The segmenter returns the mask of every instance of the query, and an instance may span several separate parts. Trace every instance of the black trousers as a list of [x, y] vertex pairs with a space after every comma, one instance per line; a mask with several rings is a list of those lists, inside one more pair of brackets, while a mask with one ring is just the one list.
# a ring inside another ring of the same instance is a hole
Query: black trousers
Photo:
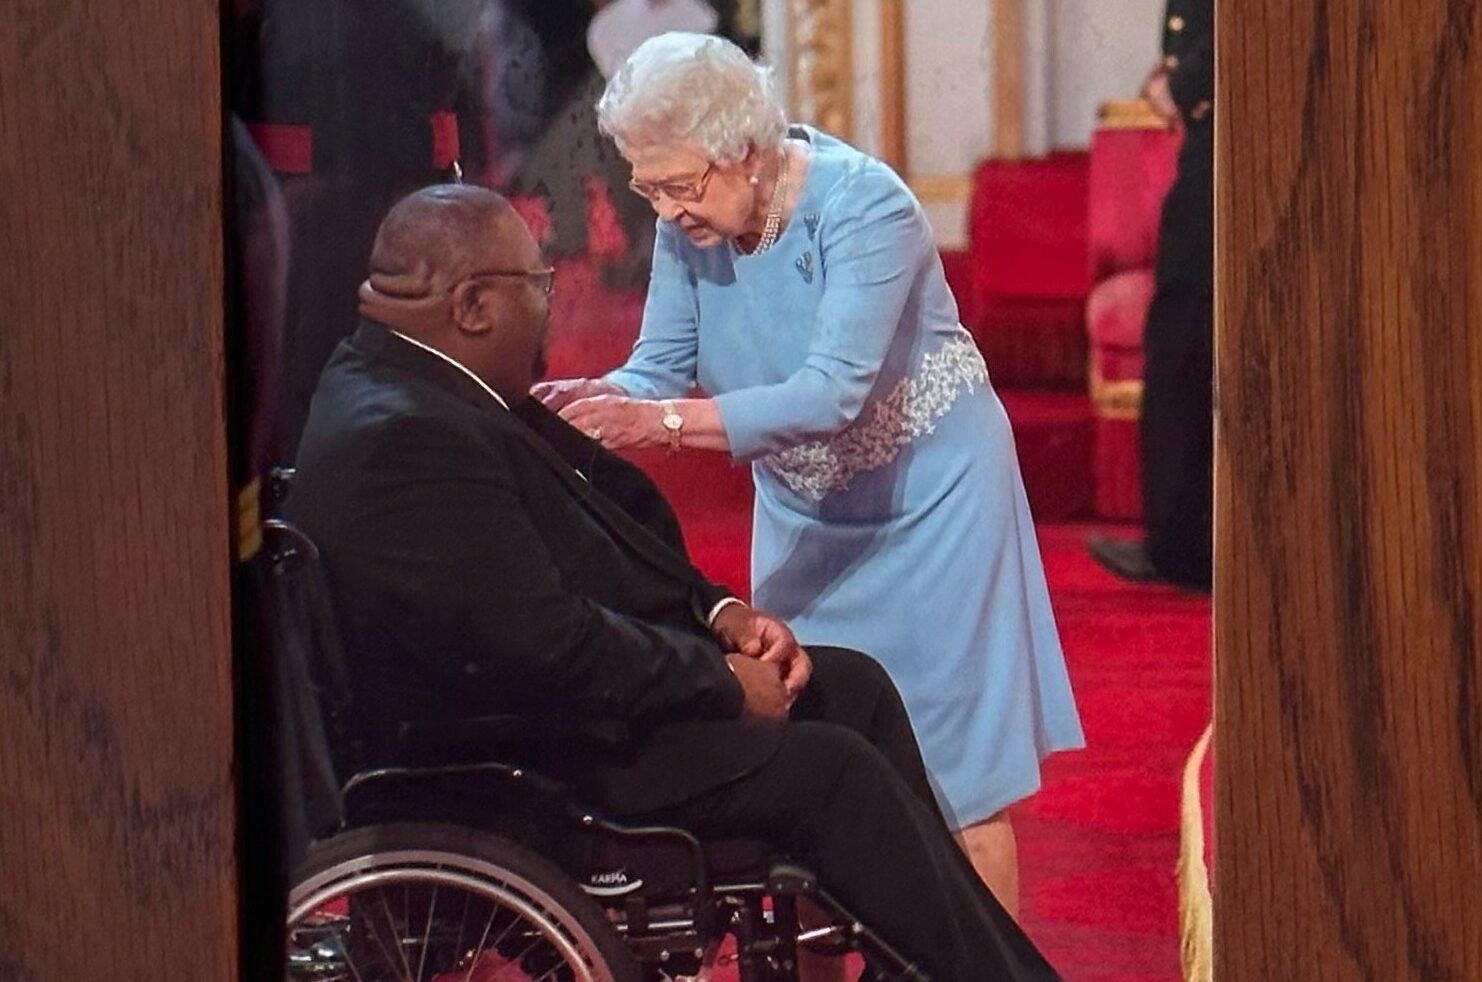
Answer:
[[1213, 141], [1211, 122], [1190, 123], [1180, 154], [1177, 175], [1162, 208], [1155, 292], [1147, 316], [1144, 337], [1145, 370], [1140, 429], [1140, 467], [1147, 555], [1161, 578], [1203, 590], [1210, 586], [1212, 565], [1212, 411]]
[[818, 874], [822, 886], [936, 982], [981, 982], [985, 980], [1053, 980], [1059, 977], [985, 887], [952, 837], [935, 801], [916, 740], [897, 690], [877, 663], [855, 652], [814, 647], [814, 678], [794, 707], [776, 754], [756, 770], [726, 785], [651, 816], [709, 836], [752, 836], [771, 841]]

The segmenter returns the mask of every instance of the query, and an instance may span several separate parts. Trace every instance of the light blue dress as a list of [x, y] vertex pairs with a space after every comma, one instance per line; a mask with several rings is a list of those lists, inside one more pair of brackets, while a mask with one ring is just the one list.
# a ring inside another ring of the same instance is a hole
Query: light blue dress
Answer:
[[1038, 789], [1042, 757], [1083, 743], [1009, 425], [974, 342], [959, 321], [928, 223], [915, 197], [889, 168], [840, 141], [804, 126], [791, 133], [810, 142], [813, 156], [791, 220], [772, 250], [747, 257], [728, 245], [698, 249], [674, 226], [661, 221], [640, 337], [626, 365], [606, 378], [644, 399], [681, 397], [697, 384], [714, 398], [735, 459], [751, 462], [756, 490], [752, 563], [753, 597], [758, 606], [788, 619], [802, 643], [846, 646], [869, 653], [882, 662], [902, 692], [942, 805], [957, 828], [979, 821]]

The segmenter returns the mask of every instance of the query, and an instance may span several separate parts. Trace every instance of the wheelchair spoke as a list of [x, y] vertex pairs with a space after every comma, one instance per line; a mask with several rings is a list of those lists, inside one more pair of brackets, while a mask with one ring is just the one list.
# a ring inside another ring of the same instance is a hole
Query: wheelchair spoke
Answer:
[[[390, 895], [397, 887], [373, 887], [345, 897], [353, 904], [352, 913], [335, 921], [325, 920], [311, 933], [306, 931], [293, 943], [305, 951], [304, 973], [291, 970], [288, 977], [295, 982], [420, 982], [430, 977], [445, 978], [441, 973], [462, 971], [463, 982], [479, 978], [489, 982], [571, 982], [582, 963], [573, 961], [540, 925], [547, 912], [542, 909], [522, 912], [497, 901], [486, 901], [464, 890], [461, 904], [449, 897], [444, 884], [432, 883], [424, 899], [411, 900], [412, 890], [404, 890], [401, 904], [394, 906]], [[467, 949], [465, 940], [476, 923], [475, 902], [486, 904], [489, 909], [475, 946]], [[415, 922], [414, 908], [425, 902], [421, 934], [417, 935], [414, 923], [403, 923], [398, 919], [397, 906]], [[455, 933], [452, 909], [459, 909]], [[416, 944], [422, 949], [413, 956]]]
[[457, 933], [453, 951], [462, 953], [463, 948], [463, 941], [464, 933], [467, 927], [467, 920], [472, 900], [472, 894], [465, 891], [464, 896], [463, 910], [460, 918], [458, 934]]
[[[383, 937], [379, 926], [376, 922], [374, 912], [367, 911], [363, 916], [363, 923], [369, 938], [379, 949], [387, 967], [393, 970], [395, 960], [390, 949]], [[349, 958], [348, 947], [346, 953]]]
[[335, 934], [335, 946], [346, 967], [349, 971], [355, 982], [365, 982], [356, 965], [356, 961], [346, 941], [343, 930]]
[[416, 977], [416, 982], [422, 982], [426, 960], [430, 945], [432, 925], [437, 902], [438, 890], [437, 884], [433, 884], [431, 893], [418, 967]]
[[386, 916], [387, 927], [390, 929], [397, 956], [404, 970], [403, 979], [411, 982], [411, 970], [400, 935], [396, 929], [396, 925], [387, 900], [384, 889], [379, 889], [377, 893]]
[[565, 965], [556, 965], [542, 974], [530, 982], [545, 982], [556, 977], [557, 973], [564, 969], [569, 967]]
[[485, 948], [485, 944], [498, 914], [499, 910], [496, 906], [491, 912], [479, 942], [472, 955], [467, 973], [464, 977], [463, 982], [470, 982], [478, 966], [478, 962]]
[[524, 959], [540, 945], [544, 943], [548, 944], [544, 937], [538, 937], [528, 945], [520, 953], [517, 957], [508, 960], [506, 967], [514, 967], [520, 970], [521, 974], [525, 975], [522, 966]]
[[412, 977], [410, 963], [406, 956], [406, 944], [412, 930], [412, 922], [410, 914], [409, 885], [405, 883], [402, 886], [403, 902], [402, 918], [398, 923], [401, 929], [396, 935], [398, 943], [398, 949], [403, 955], [403, 963], [407, 968], [406, 982], [416, 982]]
[[346, 933], [351, 924], [349, 917], [334, 917], [327, 920], [324, 930], [331, 932], [328, 937], [321, 940], [308, 940], [307, 947], [311, 959], [325, 958], [338, 961], [348, 971], [349, 975], [337, 974], [331, 979], [324, 979], [321, 973], [324, 969], [310, 967], [315, 982], [365, 982], [347, 940]]
[[501, 932], [499, 937], [485, 950], [498, 950], [499, 948], [509, 936], [522, 922], [518, 914], [511, 913], [512, 920]]
[[[533, 884], [518, 870], [506, 877], [492, 860], [387, 849], [364, 860], [353, 854], [307, 879], [290, 901], [284, 982], [574, 982], [607, 976], [614, 956], [598, 943], [591, 932], [611, 928], [602, 911], [563, 907], [560, 888], [549, 894], [538, 880]], [[540, 874], [558, 886], [559, 869]]]
[[341, 950], [345, 959], [345, 963], [354, 978], [355, 982], [365, 982], [359, 971], [356, 967], [354, 959], [342, 941]]

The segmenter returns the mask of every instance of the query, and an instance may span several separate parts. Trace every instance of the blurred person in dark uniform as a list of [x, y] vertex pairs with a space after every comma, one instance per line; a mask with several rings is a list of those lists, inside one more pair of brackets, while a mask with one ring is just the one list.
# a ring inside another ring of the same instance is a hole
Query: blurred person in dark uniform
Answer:
[[486, 123], [480, 54], [489, 0], [251, 0], [239, 5], [234, 37], [232, 102], [282, 186], [289, 221], [291, 254], [278, 389], [274, 455], [280, 462], [292, 459], [317, 377], [333, 348], [357, 323], [353, 292], [362, 275], [376, 227], [390, 204], [411, 190], [464, 173], [474, 176], [484, 171]]
[[509, 191], [546, 122], [547, 61], [539, 36], [513, 0], [490, 0], [483, 13], [480, 57], [485, 114], [487, 162], [478, 184], [500, 191]]
[[238, 519], [234, 599], [241, 685], [238, 707], [241, 771], [243, 979], [252, 982], [283, 979], [282, 929], [289, 872], [306, 850], [309, 828], [321, 826], [336, 791], [321, 733], [299, 729], [308, 689], [295, 674], [291, 648], [308, 642], [275, 599], [283, 585], [263, 560], [260, 517], [272, 507], [270, 470], [292, 460], [316, 380], [335, 345], [359, 322], [354, 295], [383, 212], [408, 190], [444, 179], [458, 160], [470, 171], [481, 166], [484, 137], [477, 61], [469, 57], [488, 0], [236, 0], [226, 61], [229, 97], [227, 287], [232, 481]]
[[596, 179], [607, 191], [626, 241], [624, 255], [602, 266], [604, 281], [615, 287], [641, 286], [647, 279], [648, 257], [653, 241], [653, 220], [646, 203], [627, 192], [624, 164], [598, 132], [595, 105], [606, 83], [588, 48], [588, 34], [595, 17], [607, 4], [607, 0], [515, 0], [541, 39], [546, 67], [546, 108], [544, 128], [511, 186], [515, 194], [540, 196], [546, 203], [552, 227], [544, 248], [554, 259], [578, 256], [588, 253], [587, 179]]
[[1142, 95], [1164, 118], [1181, 123], [1184, 132], [1175, 180], [1164, 202], [1160, 224], [1155, 293], [1148, 311], [1144, 336], [1145, 371], [1140, 430], [1141, 473], [1145, 538], [1139, 542], [1094, 536], [1088, 545], [1093, 558], [1118, 576], [1135, 581], [1161, 581], [1207, 591], [1212, 573], [1212, 485], [1213, 149], [1214, 39], [1213, 0], [1169, 0], [1164, 24], [1162, 61], [1155, 66]]
[[240, 119], [232, 115], [227, 129], [227, 337], [231, 476], [237, 519], [233, 599], [240, 680], [237, 714], [242, 781], [239, 802], [242, 833], [242, 978], [248, 982], [282, 979], [282, 929], [289, 871], [304, 856], [310, 827], [315, 827], [337, 788], [325, 771], [315, 785], [315, 749], [293, 724], [296, 687], [283, 644], [287, 640], [269, 615], [275, 578], [264, 562], [260, 521], [272, 482], [274, 418], [288, 268], [288, 218], [277, 180]]
[[545, 248], [552, 257], [578, 256], [588, 252], [587, 181], [593, 179], [606, 189], [626, 242], [623, 255], [605, 260], [600, 268], [605, 285], [614, 288], [642, 288], [647, 283], [654, 238], [654, 218], [647, 201], [629, 192], [627, 164], [597, 130], [595, 107], [608, 78], [640, 42], [670, 29], [722, 34], [753, 55], [760, 47], [760, 6], [753, 0], [510, 0], [541, 40], [546, 72], [547, 124], [510, 186], [515, 194], [535, 194], [545, 199], [553, 227]]
[[761, 55], [762, 39], [762, 19], [761, 0], [707, 0], [717, 11], [720, 21], [718, 33], [734, 43], [755, 60]]

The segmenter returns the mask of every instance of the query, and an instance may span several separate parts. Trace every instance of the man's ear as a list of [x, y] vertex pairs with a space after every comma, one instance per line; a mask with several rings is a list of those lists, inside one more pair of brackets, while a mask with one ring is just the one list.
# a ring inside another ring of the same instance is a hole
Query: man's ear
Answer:
[[488, 285], [475, 280], [464, 280], [455, 287], [450, 296], [452, 319], [461, 332], [469, 334], [484, 334], [492, 328], [494, 299]]

